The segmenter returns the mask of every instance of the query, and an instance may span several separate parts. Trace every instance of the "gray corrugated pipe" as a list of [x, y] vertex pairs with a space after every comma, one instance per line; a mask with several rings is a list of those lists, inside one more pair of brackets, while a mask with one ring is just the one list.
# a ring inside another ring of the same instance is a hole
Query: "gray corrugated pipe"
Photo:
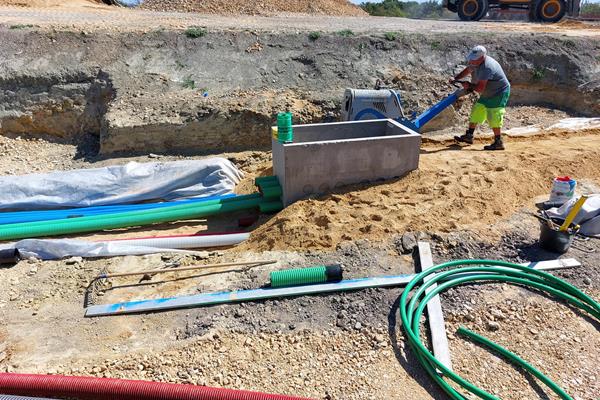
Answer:
[[8, 395], [4, 395], [0, 394], [0, 400], [53, 400], [53, 399], [33, 397], [25, 397]]

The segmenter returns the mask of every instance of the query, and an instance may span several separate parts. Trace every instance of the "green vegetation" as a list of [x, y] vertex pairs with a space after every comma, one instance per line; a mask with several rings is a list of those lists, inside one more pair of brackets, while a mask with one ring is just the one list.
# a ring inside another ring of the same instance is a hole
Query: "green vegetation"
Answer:
[[8, 28], [13, 30], [20, 29], [31, 28], [35, 26], [31, 24], [19, 24], [15, 25], [12, 25]]
[[384, 35], [385, 39], [389, 41], [395, 41], [397, 39], [398, 35], [396, 32], [386, 32]]
[[585, 17], [600, 17], [600, 3], [592, 3], [589, 1], [584, 1], [581, 5], [580, 16]]
[[182, 85], [182, 87], [188, 89], [195, 89], [196, 85], [195, 86], [195, 81], [190, 77], [192, 76], [188, 76], [183, 80]]
[[338, 35], [344, 37], [349, 37], [354, 36], [354, 32], [351, 30], [347, 29], [336, 32]]
[[535, 67], [532, 72], [532, 79], [535, 81], [540, 81], [544, 78], [546, 70], [545, 68]]
[[207, 32], [207, 30], [201, 27], [193, 26], [186, 29], [185, 34], [188, 38], [192, 38], [193, 39], [205, 36]]
[[431, 41], [431, 48], [432, 50], [436, 50], [440, 49], [441, 45], [441, 42], [437, 41], [433, 41], [432, 43]]
[[444, 16], [450, 16], [455, 15], [442, 7], [441, 1], [434, 0], [430, 0], [420, 3], [416, 1], [384, 0], [381, 2], [365, 2], [360, 5], [368, 14], [375, 16], [400, 17], [415, 18], [438, 19]]
[[311, 41], [315, 41], [319, 39], [321, 35], [321, 33], [317, 31], [314, 31], [309, 33], [308, 37]]

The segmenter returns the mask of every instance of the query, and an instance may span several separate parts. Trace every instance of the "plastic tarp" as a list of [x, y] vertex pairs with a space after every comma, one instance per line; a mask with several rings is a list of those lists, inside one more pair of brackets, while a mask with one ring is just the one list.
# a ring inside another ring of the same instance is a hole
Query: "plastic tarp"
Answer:
[[228, 159], [217, 157], [198, 160], [189, 160], [170, 162], [141, 163], [133, 162], [119, 166], [54, 172], [45, 174], [32, 174], [20, 176], [0, 176], [0, 210], [32, 210], [131, 203], [152, 200], [171, 200], [192, 197], [201, 197], [230, 194], [243, 175]]
[[[579, 224], [581, 228], [579, 232], [583, 235], [588, 236], [596, 237], [600, 238], [600, 194], [595, 194], [590, 196], [585, 202], [575, 218], [574, 223]], [[560, 207], [547, 210], [547, 214], [551, 217], [561, 218], [564, 219], [577, 201], [579, 198], [572, 198]]]
[[75, 256], [87, 258], [151, 254], [155, 253], [178, 252], [191, 253], [183, 249], [232, 246], [238, 244], [248, 239], [250, 233], [234, 233], [232, 234], [215, 234], [148, 238], [136, 239], [126, 239], [94, 242], [74, 239], [26, 239], [12, 243], [0, 244], [0, 250], [17, 249], [21, 258], [29, 258], [33, 257], [44, 260], [52, 260]]

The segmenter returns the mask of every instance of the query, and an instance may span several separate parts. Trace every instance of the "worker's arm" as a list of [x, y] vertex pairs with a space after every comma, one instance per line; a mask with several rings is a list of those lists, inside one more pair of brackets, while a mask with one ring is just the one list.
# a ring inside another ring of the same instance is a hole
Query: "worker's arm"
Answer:
[[483, 92], [485, 89], [488, 81], [486, 80], [481, 80], [475, 84], [471, 84], [471, 90], [476, 92], [479, 93], [483, 93]]
[[452, 83], [455, 81], [459, 80], [471, 74], [472, 70], [471, 68], [467, 67], [466, 68], [453, 78], [449, 81]]

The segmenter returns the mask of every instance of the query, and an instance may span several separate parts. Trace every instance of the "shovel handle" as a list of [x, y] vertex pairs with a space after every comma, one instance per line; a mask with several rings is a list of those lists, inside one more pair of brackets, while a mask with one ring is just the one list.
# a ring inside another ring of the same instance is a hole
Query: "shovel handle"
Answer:
[[567, 230], [579, 212], [588, 197], [584, 195], [582, 195], [579, 199], [574, 205], [571, 210], [568, 214], [564, 222], [560, 228], [559, 230], [563, 232]]

